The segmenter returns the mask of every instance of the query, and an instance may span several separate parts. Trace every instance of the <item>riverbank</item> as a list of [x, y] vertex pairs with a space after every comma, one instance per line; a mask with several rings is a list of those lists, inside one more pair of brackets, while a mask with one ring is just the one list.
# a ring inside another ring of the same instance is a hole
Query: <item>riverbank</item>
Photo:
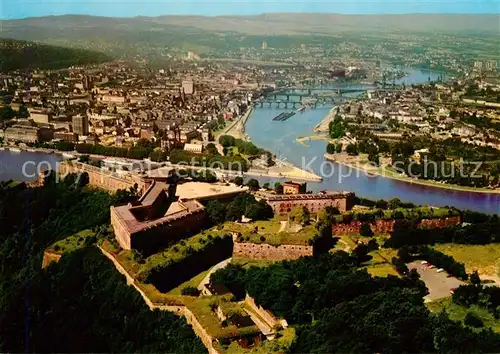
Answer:
[[421, 180], [403, 175], [399, 174], [393, 170], [386, 167], [384, 163], [379, 167], [369, 164], [367, 160], [359, 159], [361, 158], [340, 154], [331, 154], [325, 153], [324, 158], [329, 161], [335, 162], [354, 169], [364, 172], [369, 175], [374, 175], [395, 180], [406, 183], [422, 185], [424, 186], [457, 191], [490, 194], [500, 194], [500, 189], [476, 188], [456, 185], [446, 184], [438, 182], [426, 180]]
[[315, 133], [324, 132], [328, 132], [329, 130], [329, 123], [334, 120], [335, 114], [335, 110], [336, 110], [338, 106], [333, 106], [331, 109], [322, 121], [313, 128], [313, 132]]
[[323, 181], [321, 177], [311, 172], [301, 169], [290, 163], [276, 159], [277, 165], [264, 170], [256, 169], [250, 169], [246, 172], [244, 174], [248, 176], [267, 177], [283, 179], [300, 180], [304, 181], [319, 182]]
[[243, 115], [237, 119], [233, 122], [227, 128], [222, 130], [216, 135], [215, 139], [218, 143], [218, 138], [222, 135], [227, 135], [232, 136], [236, 139], [242, 139], [240, 140], [250, 141], [249, 136], [245, 134], [245, 125], [249, 117], [253, 111], [253, 106], [250, 106]]
[[[311, 172], [303, 170], [290, 163], [275, 158], [276, 165], [265, 169], [257, 169], [253, 168], [243, 174], [249, 176], [267, 177], [284, 179], [283, 178], [298, 180], [313, 181], [319, 182], [323, 180], [321, 177]], [[226, 129], [224, 129], [216, 138], [216, 142], [221, 135], [230, 135], [237, 139], [241, 139], [247, 141], [251, 140], [249, 136], [245, 132], [245, 126], [249, 118], [253, 111], [253, 106], [250, 106], [244, 114], [234, 122]]]

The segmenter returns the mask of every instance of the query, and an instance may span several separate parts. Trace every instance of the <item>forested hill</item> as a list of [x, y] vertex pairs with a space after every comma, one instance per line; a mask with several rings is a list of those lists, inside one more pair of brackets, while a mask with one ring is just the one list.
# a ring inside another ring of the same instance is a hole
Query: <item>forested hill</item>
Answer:
[[0, 72], [5, 72], [18, 69], [33, 69], [37, 68], [44, 69], [60, 69], [75, 65], [99, 63], [111, 60], [111, 57], [99, 52], [81, 49], [66, 48], [26, 41], [7, 39], [0, 39]]
[[59, 262], [51, 265], [44, 270], [41, 269], [43, 252], [49, 245], [83, 230], [93, 233], [92, 238], [96, 237], [98, 230], [107, 229], [110, 206], [125, 203], [131, 192], [120, 191], [113, 196], [102, 190], [86, 188], [88, 177], [77, 179], [76, 175], [69, 175], [58, 184], [53, 177], [47, 178], [44, 187], [26, 188], [24, 184], [0, 182], [0, 352], [75, 353], [205, 353], [206, 349], [185, 320], [168, 312], [150, 311], [137, 291], [127, 286], [124, 277], [116, 271], [112, 263], [92, 245], [85, 243], [82, 248], [64, 255]]

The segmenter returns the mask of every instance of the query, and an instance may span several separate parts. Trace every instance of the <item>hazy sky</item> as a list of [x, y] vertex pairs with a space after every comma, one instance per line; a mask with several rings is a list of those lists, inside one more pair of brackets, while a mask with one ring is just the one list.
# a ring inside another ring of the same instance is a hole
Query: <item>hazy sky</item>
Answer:
[[500, 0], [387, 0], [383, 1], [373, 0], [309, 0], [274, 0], [270, 1], [254, 0], [224, 0], [220, 1], [202, 0], [88, 0], [0, 0], [0, 18], [4, 19], [66, 14], [86, 14], [117, 17], [146, 16], [156, 16], [170, 14], [220, 15], [237, 14], [244, 15], [277, 12], [321, 12], [354, 14], [387, 13], [500, 13]]

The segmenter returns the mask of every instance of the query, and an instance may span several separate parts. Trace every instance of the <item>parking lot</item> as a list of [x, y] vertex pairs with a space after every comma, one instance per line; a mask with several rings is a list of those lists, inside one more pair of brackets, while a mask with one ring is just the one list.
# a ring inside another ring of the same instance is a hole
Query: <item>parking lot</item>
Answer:
[[416, 269], [420, 276], [422, 281], [424, 281], [430, 293], [425, 297], [429, 301], [451, 296], [451, 290], [465, 283], [456, 278], [448, 275], [445, 271], [437, 272], [438, 267], [430, 268], [429, 265], [423, 265], [421, 261], [416, 261], [407, 264], [409, 269]]

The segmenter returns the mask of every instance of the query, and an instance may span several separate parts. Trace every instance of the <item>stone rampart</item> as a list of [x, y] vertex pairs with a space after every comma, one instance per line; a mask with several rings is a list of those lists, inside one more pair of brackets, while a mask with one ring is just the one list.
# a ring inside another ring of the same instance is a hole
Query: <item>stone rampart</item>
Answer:
[[60, 163], [58, 167], [58, 174], [62, 177], [68, 174], [73, 173], [79, 174], [85, 172], [89, 175], [89, 185], [107, 190], [113, 192], [115, 192], [120, 189], [125, 189], [127, 190], [137, 185], [139, 191], [143, 191], [145, 187], [146, 183], [142, 178], [131, 175], [119, 175], [113, 172], [104, 170], [94, 166], [72, 161]]
[[139, 293], [144, 300], [146, 304], [152, 311], [156, 309], [171, 312], [179, 316], [184, 316], [188, 324], [192, 326], [193, 330], [201, 340], [208, 350], [209, 354], [221, 354], [213, 347], [213, 339], [207, 332], [192, 312], [184, 306], [176, 305], [167, 305], [154, 303], [135, 282], [135, 280], [121, 265], [112, 254], [100, 247], [99, 248], [101, 251], [107, 258], [111, 260], [118, 271], [125, 276], [127, 284], [133, 286]]
[[[419, 228], [440, 228], [460, 224], [461, 221], [459, 216], [453, 216], [451, 217], [428, 219], [422, 219], [418, 225]], [[356, 220], [346, 224], [342, 223], [332, 225], [334, 236], [351, 235], [358, 235], [363, 222], [362, 222]], [[392, 219], [390, 220], [374, 220], [376, 221], [369, 224], [374, 233], [389, 233], [393, 231], [396, 220]]]
[[287, 260], [294, 260], [304, 256], [313, 256], [313, 246], [299, 245], [283, 245], [275, 246], [263, 243], [261, 244], [238, 242], [234, 242], [233, 251], [233, 258], [240, 258], [262, 260], [272, 260], [276, 261]]
[[245, 303], [258, 315], [272, 328], [276, 329], [280, 327], [284, 328], [288, 327], [286, 320], [275, 317], [271, 312], [256, 304], [254, 299], [246, 293]]

